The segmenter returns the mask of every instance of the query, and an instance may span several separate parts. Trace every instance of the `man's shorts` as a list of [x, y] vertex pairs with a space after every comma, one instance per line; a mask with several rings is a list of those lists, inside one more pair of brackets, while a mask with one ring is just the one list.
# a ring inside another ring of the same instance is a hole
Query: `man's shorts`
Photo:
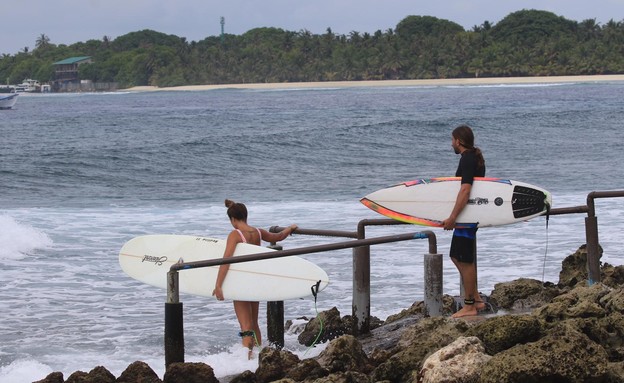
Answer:
[[450, 257], [455, 259], [460, 262], [465, 263], [474, 263], [475, 259], [476, 245], [476, 229], [456, 229], [453, 235], [450, 250]]

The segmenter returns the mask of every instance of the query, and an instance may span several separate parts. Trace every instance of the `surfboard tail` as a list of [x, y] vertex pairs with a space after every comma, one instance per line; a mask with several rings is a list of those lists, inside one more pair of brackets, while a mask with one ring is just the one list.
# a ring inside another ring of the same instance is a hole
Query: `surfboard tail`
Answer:
[[512, 197], [512, 209], [514, 218], [523, 218], [538, 215], [541, 213], [546, 213], [550, 208], [549, 194], [541, 190], [525, 186], [515, 185]]

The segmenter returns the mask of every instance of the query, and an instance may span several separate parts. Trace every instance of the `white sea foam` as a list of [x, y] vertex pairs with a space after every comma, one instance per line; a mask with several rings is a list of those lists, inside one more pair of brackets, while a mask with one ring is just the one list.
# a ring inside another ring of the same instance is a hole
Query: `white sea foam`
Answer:
[[19, 259], [31, 254], [33, 250], [45, 248], [52, 245], [52, 241], [46, 233], [34, 228], [28, 224], [18, 222], [12, 217], [8, 215], [0, 215], [0, 259]]
[[32, 359], [24, 359], [15, 361], [5, 366], [0, 366], [0, 382], [7, 383], [29, 383], [42, 379], [53, 371], [50, 367]]

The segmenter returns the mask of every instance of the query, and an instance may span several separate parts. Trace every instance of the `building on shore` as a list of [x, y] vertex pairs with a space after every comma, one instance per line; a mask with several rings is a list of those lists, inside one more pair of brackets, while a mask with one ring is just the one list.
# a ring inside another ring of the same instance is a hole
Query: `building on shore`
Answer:
[[117, 90], [117, 83], [98, 83], [80, 78], [79, 69], [81, 65], [94, 63], [90, 56], [79, 56], [69, 58], [53, 63], [55, 70], [55, 79], [52, 85], [51, 90], [55, 92], [83, 92], [106, 91], [113, 91]]

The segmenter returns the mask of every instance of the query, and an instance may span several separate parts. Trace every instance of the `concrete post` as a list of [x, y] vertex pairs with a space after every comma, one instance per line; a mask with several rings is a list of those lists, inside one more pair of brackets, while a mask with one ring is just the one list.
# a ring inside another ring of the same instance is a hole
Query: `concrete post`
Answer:
[[354, 336], [370, 333], [370, 246], [362, 246], [353, 249], [353, 290], [352, 305], [353, 327], [352, 331]]
[[443, 291], [443, 256], [440, 254], [431, 254], [429, 253], [424, 255], [424, 295], [425, 315], [433, 317], [438, 316], [442, 316], [442, 309], [443, 305], [442, 301]]

